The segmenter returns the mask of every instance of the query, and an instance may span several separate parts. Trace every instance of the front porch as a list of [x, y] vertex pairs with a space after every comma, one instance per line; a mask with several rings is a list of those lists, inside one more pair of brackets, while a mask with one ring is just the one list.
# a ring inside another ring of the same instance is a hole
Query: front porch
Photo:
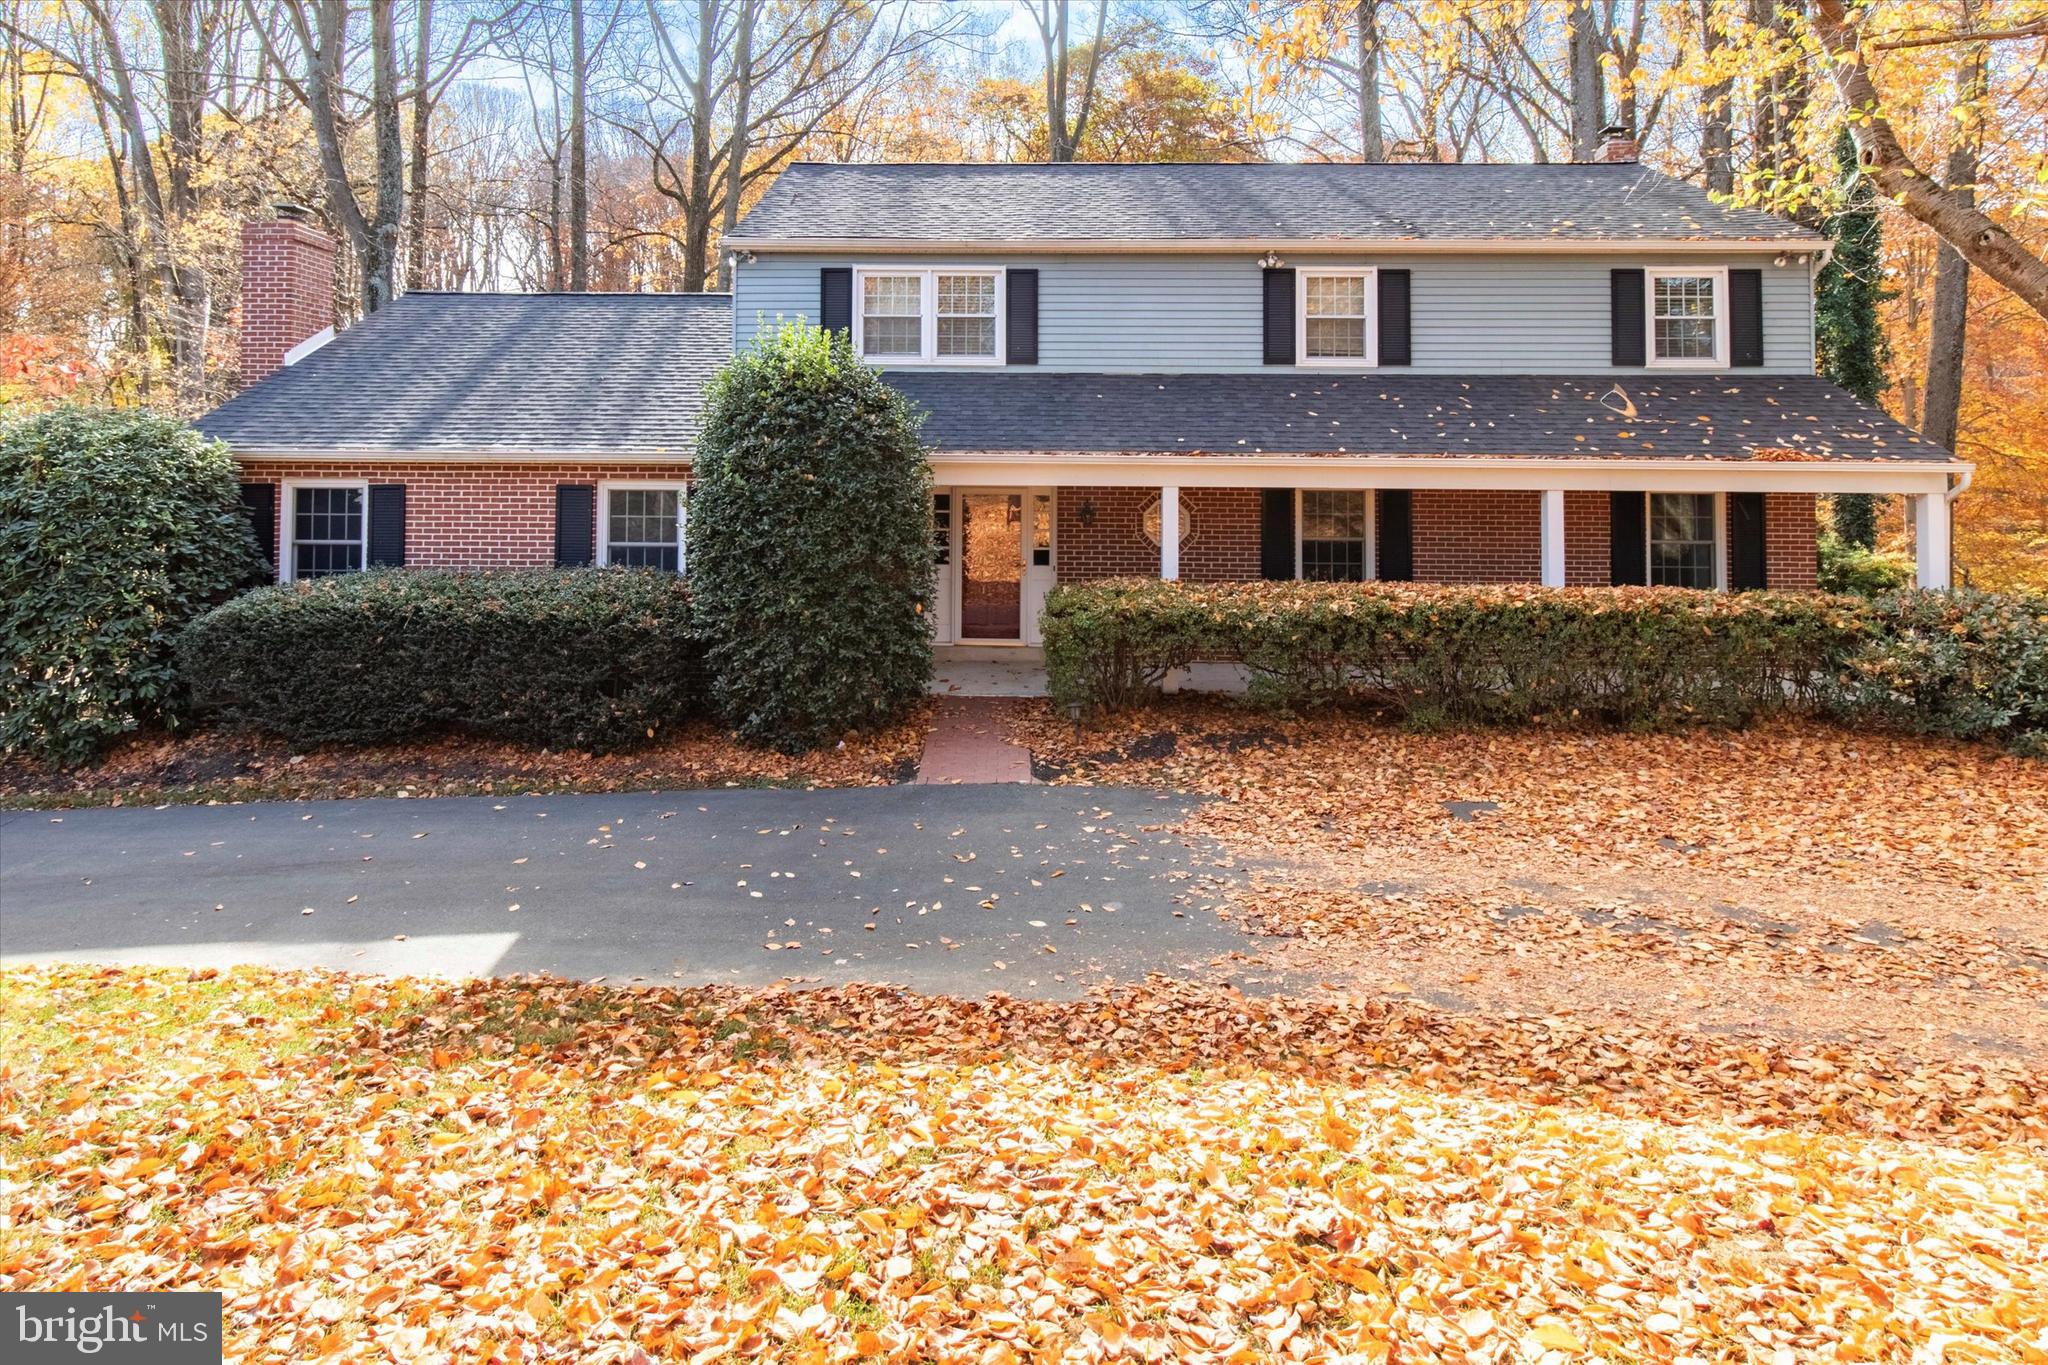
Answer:
[[[946, 648], [943, 683], [980, 695], [1035, 695], [1026, 679], [1046, 594], [1058, 583], [1141, 576], [1214, 583], [1293, 579], [1580, 586], [1643, 585], [1729, 590], [1812, 590], [1816, 585], [1816, 497], [1826, 492], [1904, 495], [1915, 528], [1917, 581], [1924, 588], [1950, 587], [1950, 503], [1967, 485], [1967, 467], [1844, 461], [1444, 461], [1131, 456], [1112, 459], [992, 456], [935, 461], [934, 557], [940, 571], [934, 639]], [[1008, 484], [969, 482], [1000, 472], [1026, 476]]]

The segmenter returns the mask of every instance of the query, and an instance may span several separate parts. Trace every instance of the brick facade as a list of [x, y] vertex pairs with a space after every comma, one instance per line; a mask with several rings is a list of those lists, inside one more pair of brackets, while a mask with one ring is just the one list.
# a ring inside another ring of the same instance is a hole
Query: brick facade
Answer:
[[[679, 481], [688, 475], [688, 465], [386, 463], [368, 466], [358, 463], [245, 460], [242, 481], [280, 484], [286, 480], [359, 479], [378, 484], [403, 484], [406, 488], [406, 561], [409, 567], [492, 568], [547, 567], [554, 563], [555, 487], [561, 483], [596, 484], [608, 481]], [[278, 544], [271, 546], [272, 561], [278, 563], [291, 512], [280, 489], [277, 505]]]
[[[1534, 491], [1469, 490], [1416, 490], [1412, 498], [1415, 581], [1429, 583], [1537, 583], [1541, 581], [1540, 494]], [[1159, 550], [1142, 534], [1141, 517], [1157, 490], [1121, 487], [1068, 487], [1058, 490], [1058, 581], [1071, 582], [1110, 577], [1157, 575]], [[1181, 549], [1182, 579], [1193, 582], [1251, 581], [1261, 577], [1259, 490], [1183, 489], [1191, 533]], [[1773, 589], [1812, 590], [1817, 582], [1815, 496], [1802, 493], [1766, 494], [1767, 575]], [[1568, 491], [1565, 496], [1566, 574], [1570, 586], [1606, 586], [1610, 580], [1610, 495], [1603, 491]], [[1082, 507], [1092, 508], [1092, 524], [1082, 524]]]
[[[1158, 576], [1160, 549], [1142, 533], [1143, 512], [1159, 494], [1156, 489], [1117, 487], [1061, 487], [1056, 496], [1057, 577], [1061, 583], [1124, 576]], [[1261, 497], [1260, 490], [1191, 488], [1182, 490], [1185, 534], [1180, 553], [1181, 579], [1193, 582], [1253, 581], [1261, 577], [1260, 539]]]
[[287, 351], [334, 324], [335, 241], [310, 224], [288, 216], [269, 221], [245, 223], [241, 231], [242, 263], [240, 315], [241, 338], [240, 363], [242, 385], [246, 387], [280, 368]]
[[1765, 499], [1766, 580], [1769, 588], [1777, 590], [1815, 590], [1817, 586], [1817, 495], [1802, 493], [1766, 493]]
[[[685, 480], [688, 465], [397, 462], [373, 464], [328, 461], [246, 460], [244, 482], [347, 479], [403, 484], [407, 490], [407, 564], [419, 567], [511, 568], [553, 564], [556, 484]], [[1540, 582], [1540, 495], [1530, 491], [1418, 490], [1413, 495], [1415, 578], [1422, 583]], [[1142, 516], [1157, 490], [1131, 487], [1061, 487], [1056, 497], [1057, 575], [1061, 583], [1120, 576], [1156, 576], [1159, 551], [1142, 532]], [[1189, 489], [1182, 494], [1190, 531], [1181, 551], [1182, 578], [1191, 582], [1253, 581], [1261, 577], [1261, 491], [1254, 489]], [[1815, 497], [1804, 493], [1766, 494], [1767, 573], [1773, 589], [1810, 590], [1817, 584]], [[1573, 586], [1602, 586], [1609, 581], [1609, 496], [1606, 492], [1566, 493], [1566, 573]], [[280, 488], [273, 560], [281, 553], [290, 513]]]
[[1412, 496], [1414, 580], [1423, 583], [1537, 583], [1541, 581], [1540, 494], [1532, 491], [1462, 490], [1416, 490]]

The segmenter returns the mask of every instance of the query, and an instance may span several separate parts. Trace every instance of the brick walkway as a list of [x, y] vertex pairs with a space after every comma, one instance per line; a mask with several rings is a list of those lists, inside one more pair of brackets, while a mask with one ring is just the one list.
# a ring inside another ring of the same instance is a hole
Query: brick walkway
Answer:
[[1001, 731], [999, 703], [989, 698], [946, 697], [938, 700], [916, 780], [920, 784], [1028, 783], [1032, 780], [1028, 750], [1005, 739]]

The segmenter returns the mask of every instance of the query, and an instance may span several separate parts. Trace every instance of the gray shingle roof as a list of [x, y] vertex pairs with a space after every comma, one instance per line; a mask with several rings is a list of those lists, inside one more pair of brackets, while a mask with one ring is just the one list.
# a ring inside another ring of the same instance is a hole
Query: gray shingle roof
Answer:
[[1362, 376], [1230, 375], [977, 374], [904, 371], [888, 377], [891, 384], [929, 411], [924, 437], [943, 452], [1043, 451], [1615, 458], [1745, 458], [1758, 448], [1785, 448], [1828, 459], [1946, 461], [1949, 453], [1819, 377], [1731, 376], [1564, 378], [1545, 376], [1454, 377], [1389, 373]]
[[648, 294], [534, 295], [417, 292], [361, 321], [312, 354], [256, 384], [199, 420], [199, 428], [243, 451], [353, 451], [398, 454], [474, 451], [517, 453], [600, 452], [626, 456], [687, 455], [694, 440], [703, 384], [731, 354], [730, 295]]
[[[942, 451], [1037, 451], [1728, 458], [1765, 446], [1787, 447], [1827, 458], [1943, 461], [1947, 453], [1819, 378], [1753, 375], [1599, 377], [1249, 374], [1145, 375], [904, 371], [888, 380], [930, 412], [924, 433]], [[687, 458], [694, 440], [703, 384], [730, 353], [731, 298], [724, 295], [510, 295], [414, 293], [200, 419], [200, 428], [245, 452], [432, 456], [451, 453], [576, 454]]]
[[860, 239], [903, 242], [1225, 240], [1419, 242], [1476, 241], [1821, 240], [1806, 229], [1758, 210], [1716, 205], [1703, 190], [1637, 164], [1129, 164], [1015, 165], [798, 163], [785, 170], [739, 226], [731, 241]]

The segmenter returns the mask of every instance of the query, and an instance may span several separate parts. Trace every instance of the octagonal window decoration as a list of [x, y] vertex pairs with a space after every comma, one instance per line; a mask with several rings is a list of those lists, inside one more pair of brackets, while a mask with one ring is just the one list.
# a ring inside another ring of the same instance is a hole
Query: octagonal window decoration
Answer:
[[[1148, 542], [1156, 548], [1161, 544], [1161, 497], [1155, 496], [1146, 506], [1141, 519], [1142, 532]], [[1183, 548], [1188, 546], [1194, 536], [1194, 524], [1190, 506], [1186, 496], [1179, 497], [1179, 544]]]

